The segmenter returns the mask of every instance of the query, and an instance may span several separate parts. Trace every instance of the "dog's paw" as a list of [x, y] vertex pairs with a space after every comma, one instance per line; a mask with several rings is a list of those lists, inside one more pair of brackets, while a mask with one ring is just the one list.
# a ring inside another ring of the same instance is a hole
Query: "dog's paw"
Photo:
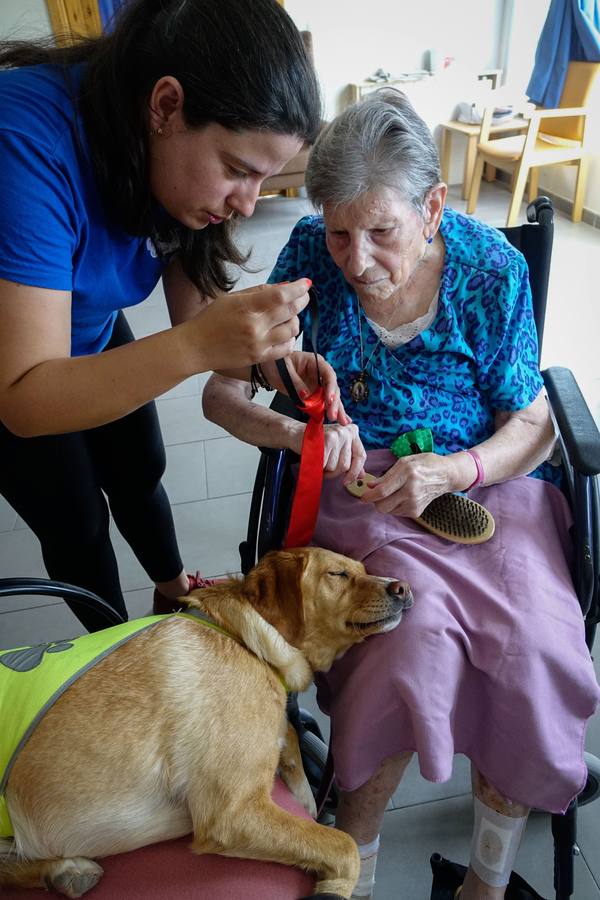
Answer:
[[58, 861], [55, 865], [48, 878], [51, 887], [68, 898], [79, 898], [97, 884], [103, 874], [103, 868], [88, 858], [79, 857]]

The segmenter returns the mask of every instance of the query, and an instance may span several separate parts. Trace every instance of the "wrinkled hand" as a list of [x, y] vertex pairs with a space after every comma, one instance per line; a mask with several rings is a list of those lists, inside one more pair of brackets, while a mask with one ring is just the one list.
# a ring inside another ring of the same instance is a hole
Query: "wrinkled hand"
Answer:
[[366, 457], [366, 452], [359, 435], [358, 427], [354, 424], [342, 425], [333, 424], [325, 426], [324, 465], [325, 477], [336, 477], [345, 473], [344, 484], [350, 483], [364, 474], [364, 464]]
[[[286, 356], [286, 364], [293, 384], [302, 399], [306, 399], [318, 387], [317, 366], [314, 354], [302, 351], [295, 351]], [[334, 369], [319, 354], [318, 359], [318, 370], [321, 376], [325, 400], [325, 411], [328, 419], [341, 425], [349, 425], [352, 421], [345, 411], [341, 400], [339, 387]], [[270, 384], [282, 393], [288, 394], [274, 362], [260, 365]]]
[[418, 517], [433, 499], [451, 490], [451, 473], [448, 458], [434, 453], [422, 453], [401, 458], [381, 477], [370, 482], [360, 501], [373, 503], [379, 512], [414, 518]]
[[202, 352], [204, 368], [213, 370], [243, 368], [254, 363], [278, 359], [291, 354], [300, 328], [298, 314], [307, 304], [309, 281], [305, 278], [285, 284], [263, 285], [217, 297], [199, 313], [185, 324], [196, 347]]

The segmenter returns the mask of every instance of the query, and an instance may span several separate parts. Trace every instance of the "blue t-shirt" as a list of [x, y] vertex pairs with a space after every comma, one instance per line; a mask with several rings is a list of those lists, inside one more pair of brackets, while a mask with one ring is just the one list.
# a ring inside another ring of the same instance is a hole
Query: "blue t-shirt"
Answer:
[[[449, 454], [480, 443], [494, 434], [494, 411], [517, 411], [531, 404], [543, 387], [538, 361], [538, 347], [526, 261], [498, 230], [446, 208], [440, 228], [446, 249], [436, 315], [431, 325], [409, 342], [394, 349], [385, 348], [369, 326], [355, 293], [327, 251], [324, 224], [321, 216], [306, 216], [298, 222], [270, 277], [271, 283], [310, 276], [318, 293], [320, 315], [318, 349], [336, 371], [344, 405], [358, 427], [366, 449], [388, 448], [399, 434], [421, 427], [432, 428], [435, 452]], [[354, 403], [349, 388], [361, 371], [360, 327], [369, 379], [369, 394], [367, 403]], [[309, 347], [309, 312], [303, 316], [304, 344]], [[546, 464], [535, 473], [551, 480], [556, 476]]]
[[149, 240], [128, 234], [107, 216], [97, 189], [82, 122], [75, 111], [73, 99], [77, 95], [83, 71], [83, 65], [67, 67], [66, 75], [60, 67], [42, 65], [0, 71], [0, 277], [14, 282], [72, 293], [72, 356], [99, 352], [109, 340], [117, 311], [140, 302], [154, 289], [164, 266]]

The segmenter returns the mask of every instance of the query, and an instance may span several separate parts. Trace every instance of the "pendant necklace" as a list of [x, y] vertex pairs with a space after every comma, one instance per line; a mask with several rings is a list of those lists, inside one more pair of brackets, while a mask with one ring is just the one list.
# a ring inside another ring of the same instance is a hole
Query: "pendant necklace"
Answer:
[[361, 306], [357, 296], [357, 310], [360, 344], [360, 373], [350, 381], [350, 394], [354, 402], [358, 404], [367, 404], [369, 396], [369, 389], [367, 369], [381, 341], [378, 337], [370, 355], [366, 361], [364, 359], [364, 352], [362, 330], [362, 324], [360, 314]]
[[[357, 311], [360, 345], [360, 373], [350, 381], [350, 394], [353, 401], [358, 404], [367, 404], [369, 396], [369, 389], [367, 369], [380, 343], [382, 343], [381, 338], [377, 339], [374, 347], [368, 359], [364, 362], [364, 354], [362, 330], [362, 325], [360, 315], [361, 308], [360, 301], [357, 294]], [[433, 235], [425, 238], [426, 242], [423, 253], [419, 260], [419, 264], [426, 258], [428, 246], [433, 242]], [[387, 331], [392, 319], [395, 309], [393, 308], [390, 316], [385, 326], [380, 326]]]

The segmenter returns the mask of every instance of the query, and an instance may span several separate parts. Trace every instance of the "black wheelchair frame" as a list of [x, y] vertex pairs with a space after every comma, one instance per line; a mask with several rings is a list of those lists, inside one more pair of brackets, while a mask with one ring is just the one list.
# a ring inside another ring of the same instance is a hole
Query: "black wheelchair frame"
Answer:
[[[600, 434], [581, 392], [571, 372], [563, 367], [552, 367], [542, 373], [547, 392], [559, 431], [559, 443], [565, 476], [564, 489], [571, 506], [574, 521], [572, 531], [575, 559], [572, 575], [585, 623], [586, 643], [591, 653], [600, 613]], [[262, 448], [253, 491], [247, 537], [240, 545], [241, 567], [245, 574], [267, 551], [281, 547], [285, 536], [293, 492], [292, 464], [299, 458], [290, 451]], [[515, 247], [523, 253], [528, 264], [540, 356], [542, 346], [553, 239], [553, 207], [548, 197], [540, 197], [527, 207], [528, 223], [521, 226], [499, 229]], [[336, 801], [333, 762], [314, 717], [299, 707], [297, 696], [292, 694], [288, 703], [288, 714], [297, 731], [307, 775], [316, 795], [318, 810], [325, 812], [324, 821], [332, 819]], [[588, 777], [586, 786], [564, 815], [553, 814], [551, 818], [554, 843], [554, 872], [555, 900], [568, 900], [574, 892], [574, 857], [578, 852], [576, 841], [576, 823], [577, 807], [590, 802], [600, 795], [600, 759], [587, 753]], [[285, 396], [277, 395], [272, 405], [273, 409], [297, 418], [303, 417]]]
[[[565, 368], [554, 367], [542, 373], [560, 433], [559, 439], [566, 478], [566, 489], [574, 514], [573, 536], [575, 555], [573, 578], [585, 621], [587, 644], [591, 651], [600, 612], [600, 434], [571, 372]], [[262, 449], [253, 492], [247, 538], [240, 544], [241, 568], [244, 575], [267, 551], [281, 547], [285, 535], [293, 491], [291, 464], [299, 458], [287, 450]], [[522, 251], [528, 263], [540, 349], [542, 343], [553, 234], [553, 209], [549, 198], [541, 197], [527, 208], [528, 225], [502, 230], [513, 245]], [[298, 732], [305, 767], [324, 821], [331, 820], [336, 801], [332, 760], [317, 723], [309, 713], [299, 708], [297, 695], [290, 695], [287, 714]], [[573, 858], [578, 852], [576, 841], [576, 807], [595, 799], [600, 793], [600, 760], [586, 753], [589, 774], [586, 786], [564, 815], [552, 815], [552, 830], [554, 841], [554, 880], [557, 900], [568, 900], [573, 894]], [[106, 601], [89, 591], [66, 583], [37, 578], [0, 578], [0, 597], [12, 595], [48, 595], [66, 598], [73, 604], [91, 607], [105, 616], [107, 628], [124, 620]], [[290, 415], [300, 415], [287, 398], [277, 394], [272, 408]]]

